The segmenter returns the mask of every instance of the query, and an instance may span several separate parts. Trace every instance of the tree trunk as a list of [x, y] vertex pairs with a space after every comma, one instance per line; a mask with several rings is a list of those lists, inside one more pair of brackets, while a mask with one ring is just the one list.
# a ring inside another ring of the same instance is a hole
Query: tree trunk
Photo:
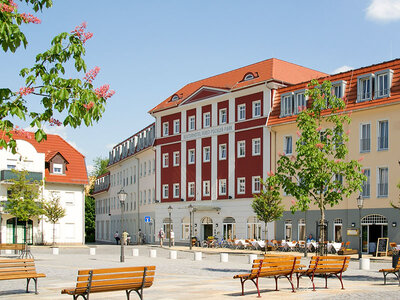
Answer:
[[52, 245], [55, 246], [55, 223], [53, 223], [53, 241]]
[[265, 254], [268, 250], [268, 243], [266, 242], [268, 238], [268, 231], [267, 222], [265, 222], [265, 248], [264, 252]]
[[324, 208], [321, 208], [321, 217], [319, 227], [320, 233], [319, 250], [319, 255], [324, 255], [325, 243], [325, 238], [326, 240], [325, 233], [325, 212]]

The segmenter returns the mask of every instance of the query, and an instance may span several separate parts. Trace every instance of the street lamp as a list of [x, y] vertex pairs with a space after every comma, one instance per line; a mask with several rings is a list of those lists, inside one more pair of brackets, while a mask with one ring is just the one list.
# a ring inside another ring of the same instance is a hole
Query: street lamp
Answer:
[[190, 233], [189, 240], [190, 250], [192, 250], [192, 219], [193, 207], [191, 204], [187, 207], [189, 208], [190, 218], [190, 225], [189, 223], [190, 229]]
[[169, 217], [169, 249], [171, 246], [171, 214], [173, 207], [172, 209], [171, 205], [166, 209], [168, 209]]
[[120, 262], [124, 262], [124, 250], [123, 231], [123, 214], [125, 205], [125, 201], [127, 197], [127, 194], [122, 188], [117, 194], [119, 200], [121, 205], [121, 240], [120, 238], [121, 249]]
[[363, 258], [362, 257], [362, 234], [361, 217], [361, 209], [363, 208], [364, 200], [362, 195], [360, 194], [357, 198], [357, 205], [359, 209], [359, 231], [360, 229], [359, 236], [359, 259]]

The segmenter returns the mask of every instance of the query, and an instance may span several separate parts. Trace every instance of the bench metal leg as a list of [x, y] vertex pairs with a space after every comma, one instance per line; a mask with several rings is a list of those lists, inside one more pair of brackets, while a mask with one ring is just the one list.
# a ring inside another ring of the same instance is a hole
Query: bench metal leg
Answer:
[[327, 286], [327, 281], [328, 277], [327, 274], [324, 274], [325, 282], [325, 289], [329, 288]]
[[73, 300], [77, 300], [80, 296], [81, 297], [85, 300], [88, 300], [89, 298], [89, 294], [85, 295], [87, 294], [80, 294], [76, 295], [73, 295]]
[[384, 281], [384, 285], [386, 285], [386, 277], [388, 273], [384, 272], [383, 271]]

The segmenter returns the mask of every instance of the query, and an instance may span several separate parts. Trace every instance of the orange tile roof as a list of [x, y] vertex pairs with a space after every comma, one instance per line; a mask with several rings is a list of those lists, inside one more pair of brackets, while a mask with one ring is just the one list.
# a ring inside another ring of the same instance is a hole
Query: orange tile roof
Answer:
[[[351, 111], [361, 109], [371, 108], [382, 105], [386, 105], [392, 103], [400, 102], [400, 59], [393, 60], [344, 72], [338, 74], [317, 78], [321, 84], [324, 80], [328, 80], [332, 82], [343, 80], [347, 82], [344, 94], [346, 101], [346, 107], [345, 111]], [[390, 97], [370, 100], [372, 101], [357, 102], [357, 77], [361, 75], [372, 73], [382, 70], [385, 70], [390, 69], [394, 71], [390, 93]], [[297, 115], [294, 115], [280, 118], [281, 102], [281, 95], [290, 92], [306, 88], [309, 81], [306, 81], [292, 86], [278, 89], [275, 95], [272, 110], [267, 125], [272, 126], [296, 121]], [[328, 109], [325, 113], [326, 114], [330, 113]]]
[[[289, 84], [295, 84], [307, 80], [327, 75], [327, 74], [274, 58], [263, 61], [230, 71], [214, 76], [194, 82], [188, 84], [166, 99], [148, 112], [152, 113], [177, 106], [194, 93], [203, 87], [209, 87], [223, 89], [230, 91], [236, 90], [241, 88], [270, 80], [274, 80]], [[242, 81], [247, 73], [252, 73], [255, 77], [254, 79], [246, 81]], [[180, 98], [175, 101], [170, 101], [175, 94]]]
[[44, 153], [46, 162], [53, 157], [56, 153], [60, 153], [68, 162], [67, 167], [66, 174], [59, 175], [50, 174], [48, 167], [45, 170], [45, 181], [48, 182], [67, 183], [72, 184], [88, 184], [88, 179], [85, 161], [85, 157], [68, 143], [58, 135], [51, 134], [47, 134], [47, 139], [39, 143], [34, 139], [34, 133], [30, 132], [26, 132], [23, 134], [13, 131], [13, 138], [16, 140], [25, 140], [34, 146], [37, 152]]

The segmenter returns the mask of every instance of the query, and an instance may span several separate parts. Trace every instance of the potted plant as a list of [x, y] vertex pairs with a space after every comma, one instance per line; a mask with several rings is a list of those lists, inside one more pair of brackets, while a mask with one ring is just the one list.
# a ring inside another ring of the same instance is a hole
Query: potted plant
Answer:
[[397, 247], [392, 247], [392, 267], [395, 268], [397, 267], [395, 266], [397, 266], [400, 255], [399, 254], [399, 249], [398, 251]]

